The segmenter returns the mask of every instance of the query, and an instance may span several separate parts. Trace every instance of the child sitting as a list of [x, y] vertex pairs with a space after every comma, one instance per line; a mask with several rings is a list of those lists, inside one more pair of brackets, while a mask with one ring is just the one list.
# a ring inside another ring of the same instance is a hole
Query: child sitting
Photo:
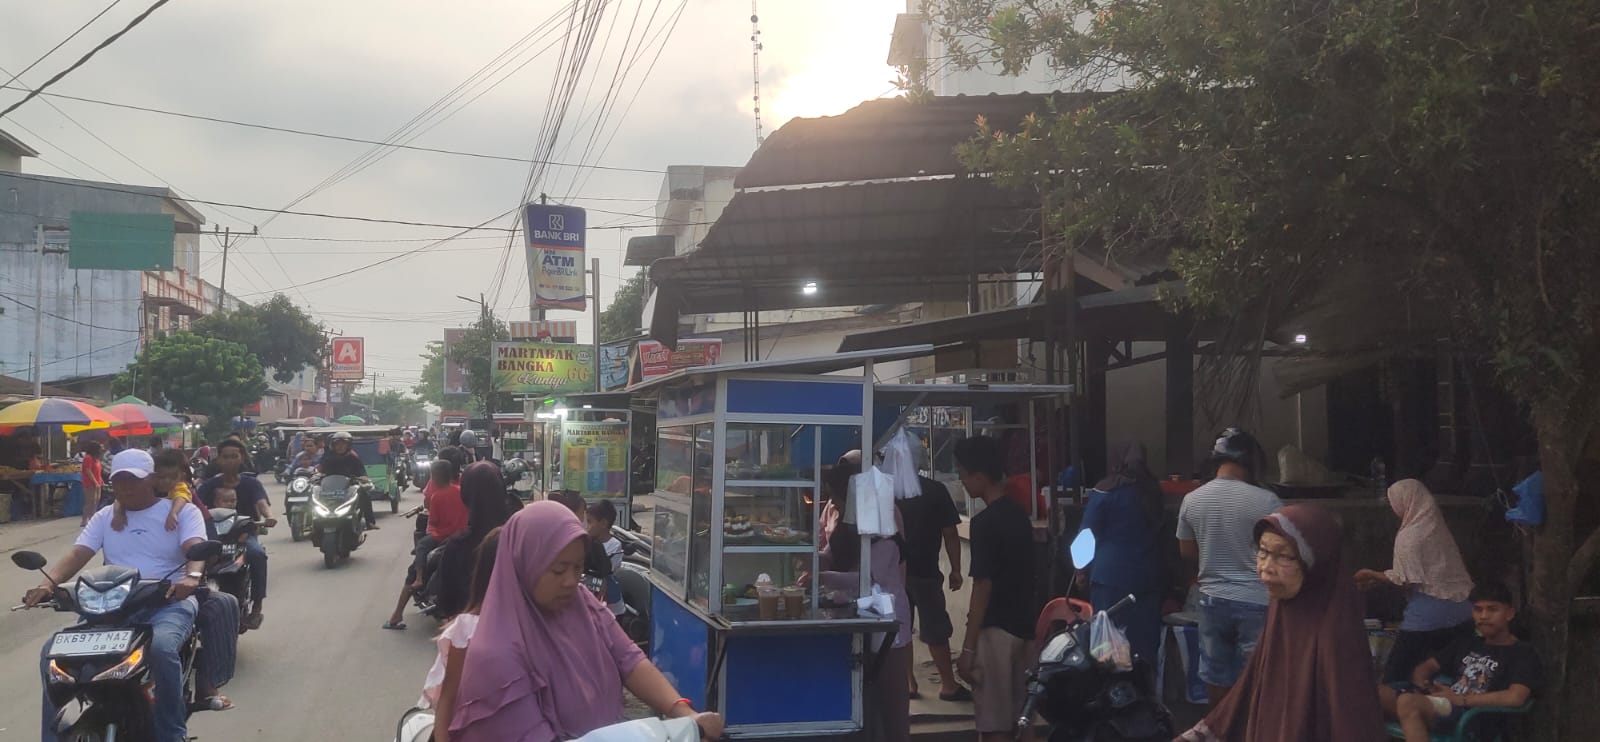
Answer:
[[237, 489], [220, 486], [216, 489], [213, 502], [215, 508], [237, 509]]
[[[168, 516], [165, 526], [169, 532], [177, 529], [179, 513], [183, 508], [193, 506], [193, 494], [187, 482], [189, 474], [187, 462], [180, 450], [169, 448], [163, 448], [154, 456], [155, 470], [152, 480], [157, 496], [171, 498], [175, 504]], [[119, 502], [115, 507], [112, 525], [113, 530], [122, 531], [126, 526], [127, 521], [125, 511]], [[209, 516], [202, 512], [209, 527]]]
[[[1380, 700], [1387, 715], [1400, 722], [1408, 742], [1429, 741], [1431, 729], [1453, 729], [1469, 708], [1489, 706], [1515, 707], [1527, 702], [1542, 681], [1541, 662], [1532, 645], [1517, 638], [1508, 626], [1516, 614], [1510, 590], [1501, 584], [1487, 583], [1476, 586], [1469, 596], [1477, 635], [1462, 638], [1415, 668], [1411, 676], [1415, 692], [1399, 692], [1387, 685], [1379, 687]], [[1434, 678], [1442, 672], [1456, 678], [1449, 687], [1435, 683]]]

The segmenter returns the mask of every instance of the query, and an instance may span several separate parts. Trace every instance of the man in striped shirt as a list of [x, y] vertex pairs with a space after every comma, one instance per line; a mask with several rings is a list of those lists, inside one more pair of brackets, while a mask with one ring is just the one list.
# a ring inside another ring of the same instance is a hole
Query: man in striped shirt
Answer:
[[1227, 428], [1218, 439], [1211, 454], [1217, 477], [1184, 497], [1179, 515], [1177, 535], [1183, 557], [1199, 565], [1201, 679], [1207, 684], [1208, 698], [1212, 708], [1220, 701], [1240, 675], [1256, 645], [1264, 623], [1269, 598], [1256, 573], [1254, 527], [1257, 521], [1283, 507], [1276, 494], [1252, 484], [1260, 470], [1260, 446], [1251, 435], [1237, 428]]

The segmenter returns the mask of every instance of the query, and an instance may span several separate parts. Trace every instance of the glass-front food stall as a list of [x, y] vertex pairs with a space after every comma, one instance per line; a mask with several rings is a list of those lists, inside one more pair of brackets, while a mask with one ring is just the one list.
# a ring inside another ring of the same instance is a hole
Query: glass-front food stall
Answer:
[[[895, 625], [892, 619], [858, 615], [855, 598], [870, 591], [870, 551], [864, 537], [856, 591], [817, 589], [823, 564], [817, 540], [824, 471], [872, 431], [872, 363], [925, 354], [932, 348], [921, 347], [788, 361], [687, 368], [650, 385], [657, 402], [656, 487], [650, 495], [635, 494], [636, 512], [652, 543], [651, 658], [696, 707], [723, 712], [730, 733], [754, 737], [812, 736], [850, 733], [862, 728], [862, 682], [872, 674]], [[865, 369], [861, 375], [826, 375], [849, 367]]]

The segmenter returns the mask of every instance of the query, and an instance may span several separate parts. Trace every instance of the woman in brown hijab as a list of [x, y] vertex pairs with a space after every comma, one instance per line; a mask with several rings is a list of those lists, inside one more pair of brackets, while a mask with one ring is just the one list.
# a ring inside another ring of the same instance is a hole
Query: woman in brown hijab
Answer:
[[1262, 519], [1255, 527], [1258, 572], [1271, 597], [1265, 628], [1243, 675], [1210, 715], [1178, 739], [1188, 742], [1371, 742], [1386, 739], [1377, 698], [1372, 689], [1375, 679], [1363, 621], [1363, 601], [1353, 581], [1341, 563], [1341, 527], [1330, 512], [1315, 506], [1294, 504]]

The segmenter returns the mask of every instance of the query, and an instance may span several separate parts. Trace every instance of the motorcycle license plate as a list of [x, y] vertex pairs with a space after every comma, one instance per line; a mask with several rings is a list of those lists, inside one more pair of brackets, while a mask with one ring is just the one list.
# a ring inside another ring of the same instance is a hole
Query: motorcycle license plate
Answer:
[[286, 503], [303, 503], [309, 501], [309, 496], [301, 495], [303, 496], [291, 496], [286, 498]]
[[134, 632], [130, 630], [109, 630], [105, 631], [82, 631], [57, 633], [53, 638], [49, 654], [53, 657], [59, 657], [106, 654], [125, 652], [132, 640]]

